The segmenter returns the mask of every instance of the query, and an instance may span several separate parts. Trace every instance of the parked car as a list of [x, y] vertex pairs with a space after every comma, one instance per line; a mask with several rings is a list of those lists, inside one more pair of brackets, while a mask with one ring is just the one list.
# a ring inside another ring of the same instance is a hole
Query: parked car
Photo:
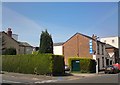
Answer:
[[113, 65], [108, 65], [110, 66], [106, 66], [104, 71], [106, 75], [106, 73], [118, 73], [119, 71], [118, 67], [117, 67]]
[[116, 63], [117, 64], [113, 64], [113, 66], [116, 66], [119, 70], [120, 72], [120, 64]]
[[70, 71], [70, 67], [67, 65], [65, 65], [65, 71]]

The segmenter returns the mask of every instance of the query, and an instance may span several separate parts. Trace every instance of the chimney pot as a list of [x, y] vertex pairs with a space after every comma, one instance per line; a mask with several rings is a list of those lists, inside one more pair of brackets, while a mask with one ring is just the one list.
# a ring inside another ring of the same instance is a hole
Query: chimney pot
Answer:
[[12, 32], [11, 28], [8, 28], [7, 35], [8, 33], [8, 36], [12, 37]]

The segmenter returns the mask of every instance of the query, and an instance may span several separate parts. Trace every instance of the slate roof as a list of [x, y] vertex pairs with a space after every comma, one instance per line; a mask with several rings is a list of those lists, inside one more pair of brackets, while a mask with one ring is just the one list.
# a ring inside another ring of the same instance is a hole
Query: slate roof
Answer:
[[6, 32], [2, 31], [1, 33], [0, 31], [0, 34], [3, 33], [5, 34], [10, 38], [17, 43], [19, 44], [17, 45], [24, 45], [22, 46], [33, 47], [31, 45], [26, 42], [20, 42], [11, 37], [8, 36]]
[[58, 43], [54, 43], [53, 46], [59, 46], [64, 44], [64, 42], [60, 42]]
[[107, 44], [106, 43], [106, 48], [116, 48], [117, 50], [117, 48], [111, 45]]
[[27, 47], [33, 47], [31, 45], [26, 42], [19, 42], [19, 44]]

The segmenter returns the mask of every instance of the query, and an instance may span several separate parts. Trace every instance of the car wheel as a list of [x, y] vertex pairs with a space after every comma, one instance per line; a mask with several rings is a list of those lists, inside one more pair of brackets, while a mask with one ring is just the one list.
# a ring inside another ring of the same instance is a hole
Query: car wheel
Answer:
[[106, 74], [107, 74], [107, 72], [103, 72]]

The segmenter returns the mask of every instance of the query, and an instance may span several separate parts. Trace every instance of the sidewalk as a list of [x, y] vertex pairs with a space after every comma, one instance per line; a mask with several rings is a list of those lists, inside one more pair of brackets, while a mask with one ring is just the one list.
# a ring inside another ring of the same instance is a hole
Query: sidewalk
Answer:
[[77, 76], [86, 77], [90, 77], [98, 75], [104, 74], [104, 71], [102, 71], [98, 73], [72, 73], [73, 76]]

